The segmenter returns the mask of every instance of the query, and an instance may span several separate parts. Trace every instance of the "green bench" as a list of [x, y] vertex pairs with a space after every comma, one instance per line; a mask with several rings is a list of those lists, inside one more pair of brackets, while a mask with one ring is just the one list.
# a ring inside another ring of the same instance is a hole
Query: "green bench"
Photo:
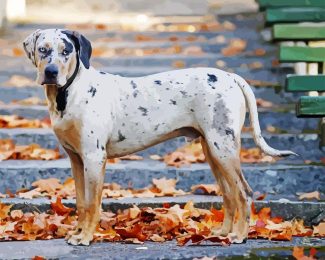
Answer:
[[[309, 96], [304, 96], [300, 97], [296, 105], [296, 113], [297, 117], [309, 117], [322, 118], [320, 121], [320, 146], [325, 148], [325, 97], [321, 92], [325, 93], [325, 42], [315, 44], [310, 41], [316, 41], [325, 40], [325, 0], [255, 0], [258, 2], [260, 9], [265, 11], [265, 19], [266, 25], [273, 25], [272, 29], [273, 41], [290, 41], [289, 43], [281, 44], [279, 50], [279, 58], [280, 62], [291, 62], [296, 63], [297, 72], [305, 75], [287, 75], [285, 87], [287, 92], [309, 92]], [[318, 71], [322, 68], [322, 72]]]
[[301, 22], [305, 21], [314, 22], [318, 22], [325, 21], [325, 0], [256, 0], [259, 5], [260, 10], [265, 10], [265, 21], [267, 24]]
[[292, 22], [300, 22], [304, 21], [317, 22], [325, 21], [325, 8], [319, 7], [285, 7], [283, 8], [270, 8], [266, 9], [266, 23], [269, 24], [275, 23]]
[[263, 10], [267, 8], [273, 7], [298, 7], [296, 6], [305, 7], [324, 7], [325, 9], [325, 1], [323, 0], [257, 0], [258, 5], [259, 3], [260, 10]]
[[[297, 117], [303, 117], [305, 118], [310, 117], [321, 118], [319, 129], [320, 139], [320, 147], [325, 147], [325, 96], [301, 96], [296, 106], [296, 113]], [[313, 62], [322, 63], [322, 66], [325, 66], [325, 47], [312, 47], [308, 46], [304, 47], [296, 46], [290, 46], [280, 45], [279, 58], [281, 62]], [[325, 74], [319, 74], [317, 75], [288, 75], [286, 79], [286, 91], [295, 92], [308, 92], [310, 91], [325, 92]], [[316, 71], [313, 72], [317, 73], [319, 71], [316, 65]]]
[[320, 40], [325, 39], [325, 22], [321, 23], [309, 23], [287, 24], [277, 24], [273, 25], [272, 31], [273, 39], [282, 41], [285, 40]]

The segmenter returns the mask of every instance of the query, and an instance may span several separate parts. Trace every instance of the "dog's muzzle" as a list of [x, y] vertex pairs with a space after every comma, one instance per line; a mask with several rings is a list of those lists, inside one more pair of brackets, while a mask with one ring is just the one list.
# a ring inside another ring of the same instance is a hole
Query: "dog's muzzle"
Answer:
[[44, 81], [42, 84], [57, 84], [58, 71], [58, 67], [54, 64], [51, 64], [46, 67], [44, 72], [45, 76]]

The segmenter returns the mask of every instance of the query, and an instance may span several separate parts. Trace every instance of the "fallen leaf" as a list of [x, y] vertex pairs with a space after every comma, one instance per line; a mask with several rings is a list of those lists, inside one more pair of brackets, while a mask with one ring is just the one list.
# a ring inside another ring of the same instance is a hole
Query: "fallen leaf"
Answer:
[[41, 148], [38, 144], [22, 145], [15, 145], [12, 139], [0, 139], [0, 161], [5, 160], [11, 159], [28, 160], [53, 160], [61, 158], [61, 156], [58, 149], [53, 149], [55, 150]]
[[322, 223], [317, 224], [319, 225], [313, 226], [314, 230], [313, 235], [315, 236], [319, 236], [324, 237], [325, 235], [325, 222], [320, 222]]
[[186, 66], [186, 65], [185, 61], [179, 60], [177, 60], [173, 62], [172, 65], [173, 68], [185, 68]]
[[22, 117], [15, 115], [0, 115], [0, 128], [49, 128], [50, 126], [50, 121], [46, 120], [32, 119], [26, 119]]
[[219, 185], [215, 184], [197, 184], [199, 185], [194, 185], [191, 187], [191, 191], [194, 193], [198, 190], [202, 190], [205, 194], [214, 195], [221, 195], [221, 193]]
[[234, 56], [239, 54], [242, 52], [243, 52], [246, 47], [247, 43], [246, 41], [242, 39], [237, 38], [235, 39], [231, 39], [229, 45], [226, 47], [221, 49], [221, 51], [222, 55], [227, 56]]
[[37, 197], [41, 197], [42, 195], [38, 188], [34, 189], [33, 189], [29, 191], [23, 192], [18, 193], [18, 197], [20, 198], [27, 199], [32, 199]]
[[3, 83], [4, 86], [8, 86], [19, 87], [33, 86], [36, 85], [35, 81], [31, 79], [21, 75], [12, 75], [9, 80]]
[[31, 97], [27, 98], [18, 100], [12, 100], [11, 104], [28, 105], [45, 105], [47, 104], [46, 100], [41, 99], [38, 97]]
[[68, 214], [73, 211], [73, 209], [65, 206], [62, 204], [60, 196], [59, 198], [58, 196], [55, 202], [51, 202], [51, 209], [56, 213], [61, 216], [64, 215]]
[[299, 200], [305, 200], [303, 199], [310, 200], [314, 200], [312, 199], [320, 200], [320, 192], [318, 191], [313, 191], [315, 192], [304, 193], [299, 196]]
[[273, 103], [269, 101], [264, 100], [260, 98], [258, 98], [256, 99], [257, 105], [257, 106], [265, 108], [269, 108], [273, 106]]
[[56, 191], [62, 189], [63, 186], [62, 185], [58, 179], [54, 178], [50, 178], [46, 179], [41, 179], [36, 181], [32, 183], [32, 186], [37, 187], [40, 192], [54, 193]]

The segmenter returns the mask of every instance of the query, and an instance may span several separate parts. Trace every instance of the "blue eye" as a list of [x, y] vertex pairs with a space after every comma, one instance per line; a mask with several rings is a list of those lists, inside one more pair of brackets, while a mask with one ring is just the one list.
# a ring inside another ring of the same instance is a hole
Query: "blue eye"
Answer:
[[40, 47], [38, 50], [40, 51], [38, 52], [45, 53], [46, 51], [47, 50], [43, 47]]

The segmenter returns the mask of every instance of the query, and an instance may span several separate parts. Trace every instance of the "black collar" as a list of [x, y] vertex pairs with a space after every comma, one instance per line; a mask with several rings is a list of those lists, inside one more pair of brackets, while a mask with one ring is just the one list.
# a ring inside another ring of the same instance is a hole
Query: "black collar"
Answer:
[[78, 52], [76, 55], [77, 61], [76, 67], [73, 74], [72, 75], [67, 81], [65, 85], [59, 88], [58, 89], [56, 98], [57, 108], [58, 111], [61, 111], [61, 116], [62, 116], [64, 109], [65, 111], [67, 100], [68, 92], [68, 88], [76, 77], [79, 71], [79, 66], [80, 64]]

